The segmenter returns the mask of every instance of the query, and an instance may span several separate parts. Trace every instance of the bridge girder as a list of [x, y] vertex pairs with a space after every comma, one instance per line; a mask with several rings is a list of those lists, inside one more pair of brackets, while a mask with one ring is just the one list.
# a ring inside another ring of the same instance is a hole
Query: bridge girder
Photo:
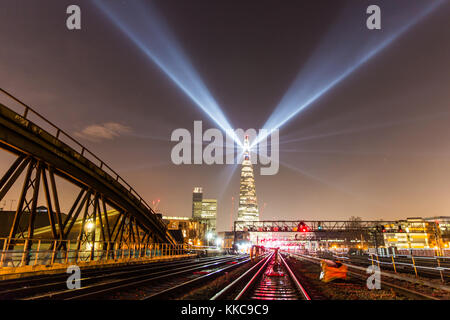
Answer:
[[367, 232], [373, 232], [377, 231], [377, 227], [381, 225], [392, 224], [397, 223], [394, 221], [383, 221], [379, 220], [375, 221], [369, 221], [323, 220], [282, 220], [278, 221], [235, 221], [234, 226], [234, 231], [263, 232], [295, 232], [300, 231], [301, 226], [305, 226], [305, 233], [311, 232], [318, 234], [328, 232], [358, 232], [362, 231]]
[[[17, 158], [0, 179], [0, 202], [25, 171], [21, 193], [9, 234], [9, 240], [18, 237], [33, 238], [34, 222], [39, 194], [43, 191], [45, 198], [49, 223], [54, 240], [65, 240], [77, 219], [81, 217], [83, 226], [78, 236], [80, 246], [87, 236], [84, 227], [86, 221], [92, 220], [100, 226], [101, 239], [106, 242], [124, 240], [124, 236], [136, 243], [146, 242], [175, 243], [162, 220], [128, 184], [102, 161], [97, 165], [85, 156], [89, 151], [83, 147], [54, 125], [44, 119], [57, 130], [56, 135], [51, 134], [27, 119], [27, 115], [32, 112], [43, 118], [26, 105], [22, 116], [0, 103], [0, 148], [16, 154]], [[60, 208], [59, 190], [55, 180], [55, 176], [61, 177], [81, 189], [64, 220]], [[80, 153], [59, 139], [63, 135], [71, 139], [82, 148]], [[107, 210], [107, 205], [119, 212], [117, 219], [110, 226]], [[20, 220], [24, 212], [28, 212], [27, 230], [20, 230]]]

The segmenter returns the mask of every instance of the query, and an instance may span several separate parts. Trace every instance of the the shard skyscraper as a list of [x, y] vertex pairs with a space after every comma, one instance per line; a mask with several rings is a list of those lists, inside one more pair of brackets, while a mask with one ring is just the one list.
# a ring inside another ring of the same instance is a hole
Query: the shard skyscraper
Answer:
[[258, 208], [257, 201], [254, 176], [252, 164], [250, 160], [249, 143], [248, 136], [246, 136], [244, 142], [244, 157], [242, 165], [240, 183], [239, 205], [238, 212], [238, 221], [259, 221], [259, 212]]

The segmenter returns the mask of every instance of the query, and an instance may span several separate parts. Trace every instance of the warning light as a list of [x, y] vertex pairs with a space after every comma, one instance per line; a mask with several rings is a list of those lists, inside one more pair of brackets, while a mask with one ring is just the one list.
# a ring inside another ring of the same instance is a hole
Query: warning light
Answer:
[[310, 229], [304, 222], [300, 222], [298, 226], [298, 231], [303, 232], [309, 232], [310, 230]]

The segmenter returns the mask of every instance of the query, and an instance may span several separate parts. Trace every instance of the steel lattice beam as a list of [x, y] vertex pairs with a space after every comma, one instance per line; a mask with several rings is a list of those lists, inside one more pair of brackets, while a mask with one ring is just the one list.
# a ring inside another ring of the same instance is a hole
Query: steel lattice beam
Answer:
[[[77, 220], [82, 218], [82, 227], [78, 237], [80, 245], [88, 238], [84, 229], [87, 219], [100, 226], [99, 234], [102, 241], [108, 242], [121, 240], [125, 237], [130, 241], [141, 243], [144, 239], [148, 242], [175, 243], [161, 219], [135, 195], [132, 188], [125, 188], [118, 175], [114, 178], [106, 172], [104, 163], [98, 166], [83, 156], [83, 150], [79, 153], [58, 139], [61, 129], [53, 136], [25, 118], [30, 110], [27, 106], [25, 113], [21, 116], [0, 103], [0, 148], [15, 154], [17, 158], [0, 178], [0, 202], [14, 184], [19, 183], [19, 177], [23, 177], [22, 189], [9, 234], [10, 243], [16, 238], [33, 238], [35, 217], [39, 194], [43, 193], [53, 240], [59, 240], [58, 247], [62, 245], [62, 241], [67, 239]], [[60, 194], [65, 191], [58, 189], [55, 176], [63, 178], [81, 189], [65, 218], [60, 208]], [[108, 219], [107, 206], [119, 212], [114, 223]], [[28, 219], [26, 230], [20, 228], [24, 212], [27, 213]], [[88, 237], [96, 237], [95, 230]]]
[[376, 230], [377, 226], [396, 223], [392, 221], [347, 221], [343, 220], [329, 221], [293, 220], [295, 221], [236, 221], [234, 224], [234, 230], [237, 231], [262, 232], [291, 232], [300, 231], [300, 226], [304, 225], [306, 232], [314, 232], [318, 233], [323, 232], [338, 232], [363, 231]]

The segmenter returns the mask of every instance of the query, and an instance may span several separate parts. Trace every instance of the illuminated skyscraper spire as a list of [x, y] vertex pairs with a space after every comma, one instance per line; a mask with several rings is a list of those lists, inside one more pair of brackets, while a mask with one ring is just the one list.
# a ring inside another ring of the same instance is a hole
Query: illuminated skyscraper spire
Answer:
[[248, 136], [245, 136], [244, 145], [244, 159], [242, 165], [240, 184], [239, 209], [238, 207], [238, 221], [259, 221], [259, 214], [255, 187], [255, 183], [253, 171], [252, 164], [250, 160], [250, 148], [249, 143]]

